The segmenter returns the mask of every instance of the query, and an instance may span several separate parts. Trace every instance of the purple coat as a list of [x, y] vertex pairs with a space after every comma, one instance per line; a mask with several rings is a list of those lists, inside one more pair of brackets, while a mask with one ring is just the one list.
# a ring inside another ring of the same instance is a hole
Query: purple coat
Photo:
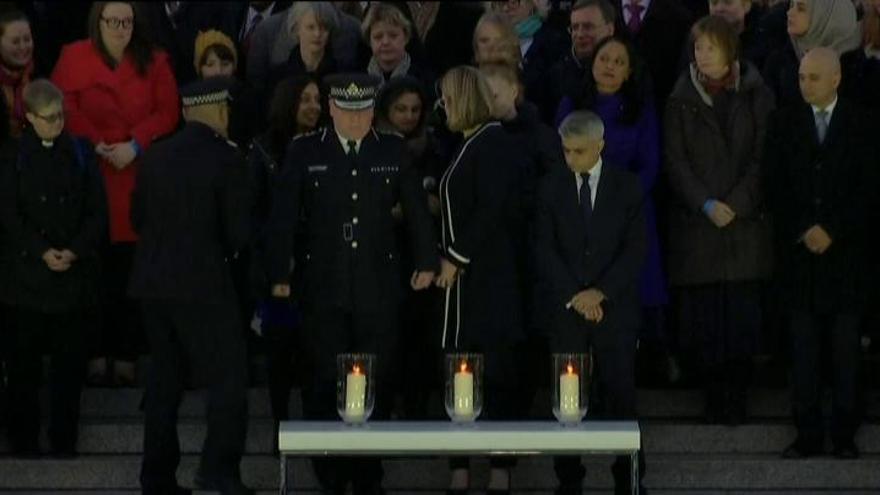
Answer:
[[[638, 175], [646, 196], [645, 213], [648, 232], [647, 242], [648, 250], [645, 265], [642, 272], [641, 289], [642, 304], [646, 307], [654, 307], [664, 305], [668, 302], [668, 293], [657, 231], [656, 214], [652, 197], [652, 193], [658, 177], [661, 161], [659, 121], [656, 111], [652, 103], [647, 103], [644, 107], [637, 123], [633, 125], [623, 124], [620, 120], [622, 110], [622, 98], [618, 95], [605, 96], [597, 95], [595, 108], [590, 109], [601, 117], [605, 125], [603, 161], [624, 169]], [[573, 101], [567, 97], [561, 101], [557, 116], [557, 123], [574, 110]]]

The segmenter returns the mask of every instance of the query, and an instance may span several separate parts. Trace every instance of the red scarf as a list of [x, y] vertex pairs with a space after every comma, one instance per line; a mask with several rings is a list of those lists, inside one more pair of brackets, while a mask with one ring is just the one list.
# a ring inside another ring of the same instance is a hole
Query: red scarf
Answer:
[[700, 71], [694, 63], [696, 71], [697, 79], [709, 95], [714, 97], [723, 91], [729, 89], [731, 90], [736, 88], [737, 79], [739, 68], [738, 64], [732, 64], [726, 76], [720, 79], [713, 79]]
[[14, 71], [4, 65], [0, 65], [0, 80], [6, 101], [7, 107], [9, 110], [10, 122], [17, 124], [16, 128], [10, 130], [15, 134], [23, 126], [25, 119], [25, 109], [23, 99], [23, 89], [30, 82], [34, 67], [33, 60], [24, 67], [18, 70]]

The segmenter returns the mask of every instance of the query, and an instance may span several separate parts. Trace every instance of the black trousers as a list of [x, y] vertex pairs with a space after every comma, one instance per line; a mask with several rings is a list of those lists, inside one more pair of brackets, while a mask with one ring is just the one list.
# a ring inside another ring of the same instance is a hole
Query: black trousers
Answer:
[[[393, 368], [392, 355], [397, 334], [397, 308], [372, 312], [353, 312], [341, 310], [306, 308], [304, 313], [302, 342], [313, 366], [310, 382], [303, 385], [303, 408], [305, 419], [338, 420], [336, 404], [336, 358], [338, 354], [354, 352], [375, 354], [376, 399], [371, 419], [388, 419], [392, 405], [392, 399], [390, 374]], [[377, 492], [381, 484], [383, 472], [380, 458], [313, 458], [312, 463], [317, 477], [325, 491], [333, 493], [344, 493], [347, 483], [351, 481], [356, 494]]]
[[49, 420], [49, 440], [53, 450], [65, 452], [74, 451], [77, 442], [81, 392], [83, 382], [86, 357], [85, 337], [91, 319], [88, 312], [79, 311], [51, 314], [18, 308], [12, 310], [14, 324], [6, 339], [9, 345], [8, 361], [9, 435], [14, 450], [36, 453], [39, 444], [40, 416], [39, 390], [42, 382], [42, 354], [49, 354], [51, 359], [49, 374], [50, 409]]
[[127, 287], [132, 267], [136, 243], [116, 243], [108, 246], [103, 255], [104, 270], [102, 270], [103, 278], [104, 307], [102, 316], [100, 337], [91, 352], [93, 358], [106, 356], [125, 361], [135, 361], [143, 349], [144, 333], [141, 315], [141, 306], [127, 295]]
[[852, 442], [859, 423], [857, 411], [857, 382], [859, 370], [861, 317], [855, 314], [841, 314], [821, 315], [810, 312], [795, 310], [790, 315], [790, 336], [792, 344], [794, 417], [800, 441], [821, 448], [824, 438], [821, 405], [822, 378], [820, 372], [824, 353], [831, 361], [831, 379], [833, 403], [831, 432], [834, 445], [844, 446]]
[[178, 410], [184, 384], [184, 365], [188, 364], [194, 375], [206, 383], [208, 388], [207, 429], [199, 471], [203, 477], [213, 479], [236, 479], [240, 477], [239, 464], [244, 450], [247, 422], [246, 387], [247, 383], [246, 351], [236, 304], [232, 301], [227, 304], [191, 304], [157, 301], [143, 301], [144, 324], [151, 350], [151, 358], [145, 393], [144, 455], [141, 474], [141, 483], [145, 492], [166, 493], [176, 485], [176, 472], [180, 458], [177, 424]]
[[[593, 413], [592, 418], [612, 420], [631, 420], [636, 418], [635, 360], [637, 325], [629, 325], [623, 320], [629, 316], [621, 313], [624, 308], [607, 310], [603, 321], [598, 325], [586, 322], [573, 310], [567, 312], [564, 317], [576, 320], [576, 324], [563, 326], [570, 331], [553, 333], [550, 337], [550, 353], [584, 353], [592, 351], [597, 382], [592, 388], [601, 395], [597, 402], [593, 396], [589, 403], [601, 402], [601, 409]], [[554, 458], [554, 468], [562, 490], [578, 494], [586, 473], [579, 456], [559, 456]], [[620, 492], [628, 492], [631, 486], [631, 460], [629, 456], [618, 456], [612, 467], [616, 490]], [[639, 482], [644, 475], [645, 466], [644, 453], [639, 449]], [[637, 306], [632, 311], [640, 311]]]

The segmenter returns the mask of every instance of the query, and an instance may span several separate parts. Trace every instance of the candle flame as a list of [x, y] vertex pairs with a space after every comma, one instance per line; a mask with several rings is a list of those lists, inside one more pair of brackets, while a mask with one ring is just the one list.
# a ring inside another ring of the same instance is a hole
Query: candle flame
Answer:
[[352, 369], [353, 374], [357, 375], [361, 374], [361, 370], [359, 365], [354, 365], [353, 370]]
[[568, 364], [567, 367], [567, 373], [570, 375], [574, 374], [574, 368], [572, 364]]
[[462, 372], [466, 372], [467, 370], [467, 365], [466, 361], [462, 361], [460, 365], [460, 371]]

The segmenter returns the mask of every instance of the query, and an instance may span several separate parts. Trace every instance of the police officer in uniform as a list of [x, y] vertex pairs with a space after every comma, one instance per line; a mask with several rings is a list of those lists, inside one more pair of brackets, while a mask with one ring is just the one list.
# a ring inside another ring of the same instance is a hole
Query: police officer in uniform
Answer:
[[[336, 419], [336, 355], [348, 352], [365, 352], [377, 355], [377, 400], [373, 417], [387, 417], [391, 404], [386, 383], [396, 331], [401, 289], [393, 207], [399, 202], [403, 209], [410, 247], [416, 269], [409, 278], [412, 290], [422, 290], [431, 286], [438, 261], [433, 225], [416, 170], [409, 166], [404, 142], [401, 136], [379, 132], [372, 128], [374, 99], [380, 81], [365, 74], [334, 74], [326, 79], [330, 92], [330, 114], [334, 125], [294, 139], [289, 148], [276, 194], [268, 228], [268, 265], [273, 297], [296, 297], [303, 308], [304, 344], [313, 364], [313, 378], [303, 389], [304, 415], [311, 419]], [[381, 493], [382, 468], [378, 459], [337, 460], [313, 459], [313, 465], [325, 493], [343, 493], [350, 480], [357, 495]], [[294, 246], [301, 239], [304, 245]]]
[[145, 154], [133, 192], [131, 218], [139, 237], [129, 288], [131, 296], [141, 301], [151, 356], [145, 395], [144, 455], [141, 476], [143, 493], [179, 494], [190, 492], [178, 486], [175, 475], [180, 457], [176, 423], [183, 382], [181, 363], [186, 361], [196, 377], [208, 383], [207, 433], [195, 486], [225, 494], [248, 494], [253, 492], [241, 483], [239, 467], [246, 435], [246, 350], [228, 261], [247, 243], [250, 231], [250, 202], [245, 159], [227, 138], [229, 80], [211, 79], [192, 83], [181, 90], [185, 127], [172, 137], [151, 147]]

